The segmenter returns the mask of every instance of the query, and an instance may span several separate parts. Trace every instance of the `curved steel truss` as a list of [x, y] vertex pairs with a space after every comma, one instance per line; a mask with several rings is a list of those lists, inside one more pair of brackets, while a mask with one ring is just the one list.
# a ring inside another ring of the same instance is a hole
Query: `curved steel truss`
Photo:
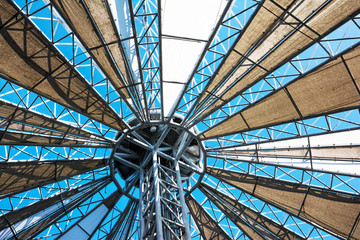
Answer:
[[360, 0], [223, 0], [176, 1], [170, 0], [0, 0], [0, 239], [290, 239], [360, 239]]

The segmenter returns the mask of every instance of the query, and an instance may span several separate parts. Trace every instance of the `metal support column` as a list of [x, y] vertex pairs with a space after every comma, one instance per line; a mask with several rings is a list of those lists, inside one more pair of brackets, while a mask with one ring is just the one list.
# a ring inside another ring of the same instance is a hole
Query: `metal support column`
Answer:
[[185, 227], [185, 236], [186, 240], [187, 240], [191, 239], [191, 235], [188, 218], [188, 211], [187, 206], [185, 200], [182, 184], [182, 182], [179, 165], [178, 160], [176, 160], [175, 163], [175, 167], [177, 183], [179, 189], [179, 193], [181, 206], [183, 222]]
[[[145, 138], [148, 143], [147, 147], [136, 143], [136, 147], [141, 148], [144, 152], [141, 163], [135, 167], [125, 164], [132, 159], [125, 159], [119, 162], [139, 171], [139, 216], [140, 225], [139, 234], [139, 238], [143, 240], [161, 240], [166, 239], [183, 240], [191, 239], [191, 234], [188, 216], [188, 211], [185, 199], [183, 185], [183, 180], [189, 178], [193, 172], [191, 166], [183, 159], [192, 158], [188, 160], [194, 165], [199, 161], [200, 156], [192, 156], [188, 149], [191, 143], [192, 148], [196, 147], [196, 141], [191, 133], [181, 129], [177, 129], [173, 126], [156, 126], [156, 132], [150, 131], [150, 127], [145, 128], [146, 131], [142, 130], [137, 133], [133, 134], [131, 139]], [[150, 137], [145, 134], [154, 133]], [[121, 155], [126, 158], [126, 154]]]
[[143, 168], [140, 168], [139, 173], [140, 171], [140, 175], [139, 192], [139, 200], [140, 198], [139, 204], [139, 208], [140, 226], [140, 239], [143, 239], [144, 235], [144, 229], [145, 225], [144, 218], [144, 201], [143, 203], [144, 195], [144, 188], [142, 183], [144, 182], [144, 173]]
[[159, 172], [158, 165], [158, 159], [157, 152], [153, 150], [153, 168], [154, 196], [155, 206], [156, 234], [156, 239], [159, 240], [164, 240], [163, 235], [162, 220], [161, 205], [160, 186]]

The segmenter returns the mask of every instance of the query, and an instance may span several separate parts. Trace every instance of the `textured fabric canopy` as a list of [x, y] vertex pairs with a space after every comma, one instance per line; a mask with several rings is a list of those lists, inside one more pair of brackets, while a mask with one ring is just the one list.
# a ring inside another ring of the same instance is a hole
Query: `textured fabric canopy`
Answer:
[[305, 239], [290, 231], [279, 224], [266, 217], [259, 214], [250, 208], [215, 189], [209, 186], [202, 184], [200, 190], [213, 202], [217, 205], [219, 209], [223, 212], [240, 228], [252, 239], [277, 239], [278, 236], [282, 239]]
[[52, 0], [0, 0], [0, 239], [55, 239], [188, 240], [192, 239], [211, 240], [249, 240], [360, 239], [360, 0]]
[[[246, 174], [213, 168], [207, 168], [207, 173], [248, 193], [260, 199], [265, 199], [272, 204], [297, 216], [300, 216], [329, 230], [344, 237], [348, 237], [357, 218], [360, 212], [360, 198], [349, 196], [344, 194], [334, 193], [294, 183], [261, 177], [246, 175]], [[360, 228], [352, 236], [358, 236]], [[351, 239], [356, 239], [356, 237], [352, 237]]]
[[333, 111], [359, 106], [360, 102], [360, 94], [359, 90], [360, 84], [360, 68], [356, 66], [360, 58], [360, 46], [344, 54], [284, 87], [260, 101], [243, 110], [239, 113], [203, 134], [204, 137], [209, 137], [228, 134], [235, 132], [244, 131], [283, 123]]
[[7, 22], [6, 26], [3, 26], [0, 37], [0, 51], [3, 57], [0, 60], [0, 72], [7, 75], [9, 79], [27, 88], [39, 93], [64, 105], [73, 108], [78, 111], [108, 125], [120, 130], [124, 128], [123, 122], [113, 110], [108, 106], [104, 104], [104, 101], [90, 86], [59, 53], [54, 47], [50, 46], [49, 41], [42, 36], [35, 27], [20, 14], [19, 19], [13, 19], [12, 16], [17, 14], [17, 10], [6, 0], [1, 1], [0, 10], [1, 22]]
[[101, 160], [75, 160], [71, 161], [55, 161], [33, 162], [16, 162], [14, 163], [0, 162], [0, 195], [17, 192], [58, 181], [65, 178], [106, 166], [106, 162]]
[[[202, 114], [206, 114], [215, 109], [222, 101], [226, 101], [243, 91], [252, 84], [259, 80], [269, 71], [274, 69], [282, 64], [286, 59], [290, 58], [300, 50], [312, 43], [330, 29], [348, 18], [348, 16], [355, 13], [360, 6], [360, 2], [356, 0], [316, 1], [276, 1], [266, 0], [248, 26], [241, 35], [227, 59], [222, 64], [206, 92], [214, 92], [211, 95], [203, 94], [201, 102], [206, 106], [212, 105]], [[219, 97], [221, 101], [213, 103]], [[281, 95], [277, 100], [281, 101]], [[209, 97], [214, 95], [217, 97]]]
[[202, 207], [193, 197], [189, 196], [187, 199], [187, 204], [192, 215], [203, 237], [207, 240], [214, 239], [219, 239], [217, 240], [224, 239], [230, 239], [226, 233], [222, 230], [212, 218]]
[[[69, 0], [55, 0], [51, 1], [57, 6], [57, 9], [69, 24], [71, 24], [76, 32], [80, 37], [89, 51], [96, 59], [105, 73], [110, 77], [111, 81], [118, 90], [123, 93], [126, 98], [129, 98], [128, 91], [125, 86], [131, 84], [127, 70], [125, 59], [121, 48], [116, 28], [112, 20], [111, 14], [105, 2], [100, 0], [87, 0], [82, 2]], [[119, 75], [117, 68], [120, 70], [121, 75]], [[109, 52], [105, 49], [108, 48]]]

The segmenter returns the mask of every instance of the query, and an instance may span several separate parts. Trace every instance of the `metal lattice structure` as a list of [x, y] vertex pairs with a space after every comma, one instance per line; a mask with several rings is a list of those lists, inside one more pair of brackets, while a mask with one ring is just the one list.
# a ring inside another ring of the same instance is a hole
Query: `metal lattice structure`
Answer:
[[0, 239], [205, 239], [360, 239], [360, 0], [182, 0], [0, 0]]

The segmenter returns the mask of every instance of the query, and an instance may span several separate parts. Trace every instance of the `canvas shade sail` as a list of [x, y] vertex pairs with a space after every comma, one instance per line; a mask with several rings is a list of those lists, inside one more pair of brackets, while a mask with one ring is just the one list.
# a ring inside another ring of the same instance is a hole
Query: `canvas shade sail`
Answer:
[[251, 144], [243, 146], [230, 147], [220, 150], [210, 150], [208, 155], [233, 161], [248, 162], [260, 162], [266, 164], [283, 166], [288, 167], [297, 167], [301, 169], [311, 169], [317, 171], [325, 171], [331, 173], [337, 173], [352, 176], [358, 176], [360, 173], [359, 164], [360, 166], [360, 139], [358, 138], [360, 130], [354, 130], [350, 131], [341, 131], [327, 134], [304, 137], [290, 138], [276, 141]]
[[79, 74], [35, 27], [20, 13], [17, 19], [12, 17], [19, 14], [16, 9], [9, 1], [2, 0], [0, 3], [0, 23], [7, 23], [2, 27], [0, 37], [0, 51], [2, 55], [0, 62], [0, 72], [6, 75], [8, 79], [22, 86], [79, 112], [116, 129], [121, 130], [125, 127], [124, 123], [116, 113], [112, 110], [92, 87]]
[[252, 239], [278, 239], [279, 236], [282, 239], [305, 239], [292, 232], [279, 224], [268, 218], [256, 212], [250, 208], [243, 204], [206, 184], [202, 184], [199, 189], [213, 202], [217, 205], [219, 209], [223, 212], [248, 236]]
[[39, 234], [42, 230], [55, 222], [65, 216], [75, 208], [79, 205], [83, 203], [92, 196], [98, 191], [106, 186], [110, 182], [106, 181], [101, 182], [91, 182], [93, 183], [91, 188], [88, 188], [84, 191], [68, 198], [63, 200], [60, 202], [39, 213], [39, 215], [44, 214], [40, 220], [35, 218], [36, 219], [30, 219], [29, 224], [21, 225], [21, 221], [16, 237], [12, 236], [13, 237], [7, 239], [30, 239]]
[[[15, 144], [19, 145], [24, 144], [34, 144], [47, 145], [47, 144], [51, 145], [56, 144], [54, 145], [69, 144], [81, 144], [81, 145], [85, 144], [89, 141], [85, 139], [73, 139], [69, 138], [55, 137], [44, 135], [38, 135], [31, 133], [20, 132], [2, 131], [1, 129], [0, 134], [1, 140], [1, 144], [8, 144], [10, 145]], [[37, 129], [33, 129], [31, 130], [35, 130]]]
[[186, 200], [187, 205], [192, 215], [192, 216], [202, 235], [206, 240], [215, 239], [219, 239], [217, 240], [224, 239], [230, 239], [226, 233], [222, 229], [215, 221], [203, 208], [190, 194]]
[[0, 162], [0, 195], [23, 191], [29, 189], [63, 179], [106, 166], [106, 162], [101, 160], [73, 160], [63, 161], [57, 160], [59, 161], [53, 161], [21, 162]]
[[260, 199], [264, 199], [271, 204], [281, 209], [296, 215], [315, 223], [334, 233], [347, 238], [351, 233], [350, 239], [357, 239], [360, 233], [360, 228], [353, 231], [353, 227], [356, 222], [360, 212], [360, 198], [344, 194], [336, 193], [323, 189], [319, 189], [299, 184], [273, 179], [244, 174], [237, 172], [207, 167], [207, 173]]
[[[129, 98], [129, 94], [127, 86], [131, 84], [130, 76], [128, 74], [126, 61], [121, 46], [120, 40], [117, 33], [116, 27], [113, 22], [110, 10], [105, 2], [100, 0], [87, 0], [82, 2], [69, 0], [52, 0], [52, 2], [61, 15], [74, 30], [83, 42], [88, 50], [97, 61], [104, 72], [109, 77], [115, 88], [127, 98]], [[121, 75], [119, 74], [118, 70], [120, 71]]]
[[203, 136], [207, 138], [219, 135], [225, 135], [234, 132], [245, 131], [301, 119], [323, 114], [349, 108], [355, 108], [359, 106], [360, 102], [360, 94], [359, 90], [360, 82], [360, 69], [357, 65], [360, 59], [360, 46], [357, 47], [345, 53], [284, 87], [280, 89], [256, 103], [248, 107], [204, 133]]
[[252, 20], [241, 35], [237, 42], [229, 53], [227, 58], [219, 68], [213, 79], [204, 93], [198, 106], [198, 112], [202, 111], [202, 117], [219, 107], [224, 102], [228, 101], [236, 95], [242, 92], [273, 70], [279, 66], [325, 34], [331, 29], [358, 12], [360, 8], [360, 2], [355, 0], [317, 1], [278, 1], [266, 0], [262, 5]]
[[35, 203], [15, 210], [7, 213], [8, 214], [0, 216], [0, 230], [2, 230], [21, 221], [30, 217], [56, 204], [60, 203], [64, 200], [79, 194], [80, 193], [85, 192], [92, 189], [99, 184], [101, 184], [109, 181], [108, 176], [97, 180], [93, 182], [88, 183], [79, 187], [71, 189], [68, 191], [63, 192], [42, 200]]
[[59, 132], [58, 136], [59, 135], [64, 135], [60, 133], [63, 133], [74, 134], [75, 136], [79, 136], [87, 138], [91, 138], [93, 134], [89, 132], [79, 129], [67, 124], [38, 113], [10, 103], [5, 101], [0, 100], [0, 116], [1, 120], [0, 122], [2, 127], [6, 127], [10, 129], [30, 131], [34, 127], [40, 127], [37, 129], [44, 129], [41, 133], [45, 134], [52, 131], [53, 135], [57, 133], [55, 131]]

